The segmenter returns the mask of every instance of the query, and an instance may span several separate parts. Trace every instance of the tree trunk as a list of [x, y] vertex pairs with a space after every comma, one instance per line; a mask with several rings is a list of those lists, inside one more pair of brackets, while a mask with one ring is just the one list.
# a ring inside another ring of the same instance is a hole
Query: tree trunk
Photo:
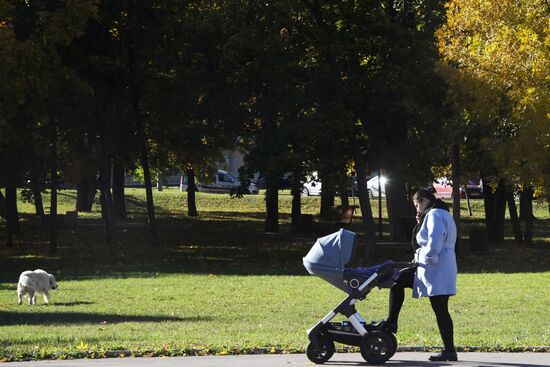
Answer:
[[94, 199], [97, 192], [97, 184], [94, 179], [93, 183], [88, 179], [83, 177], [79, 181], [77, 187], [76, 205], [75, 209], [79, 212], [91, 212], [92, 210]]
[[332, 216], [332, 209], [334, 206], [334, 198], [335, 194], [334, 183], [334, 178], [329, 175], [320, 175], [320, 179], [322, 184], [321, 189], [321, 196], [320, 217], [327, 220], [330, 220]]
[[[101, 183], [100, 184], [100, 194], [99, 199], [100, 203], [101, 219], [104, 221], [106, 221], [108, 217], [107, 212], [107, 206], [105, 198], [105, 195], [103, 195], [103, 187]], [[101, 175], [102, 175], [100, 172], [100, 176], [99, 180], [101, 181], [102, 180]]]
[[485, 224], [487, 229], [488, 237], [490, 243], [495, 243], [495, 231], [494, 227], [495, 219], [495, 195], [493, 192], [492, 187], [489, 183], [486, 178], [482, 176], [482, 184], [484, 205], [485, 217]]
[[515, 203], [513, 191], [511, 191], [506, 193], [506, 195], [508, 206], [511, 222], [513, 229], [515, 241], [518, 244], [522, 244], [523, 240], [522, 232], [521, 227], [518, 216], [516, 205]]
[[460, 254], [461, 250], [461, 243], [460, 239], [461, 227], [460, 204], [460, 169], [459, 148], [458, 144], [454, 144], [452, 148], [452, 183], [453, 181], [452, 190], [453, 207], [452, 211], [457, 231], [457, 234], [455, 246], [455, 252]]
[[152, 184], [148, 156], [148, 150], [146, 137], [140, 109], [140, 94], [134, 93], [132, 104], [135, 122], [138, 132], [141, 146], [140, 149], [140, 160], [144, 174], [144, 180], [146, 192], [147, 211], [151, 240], [151, 247], [155, 248], [159, 247], [159, 244], [156, 219], [154, 205], [152, 190]]
[[276, 184], [276, 180], [266, 177], [266, 183], [267, 187], [265, 196], [266, 204], [266, 216], [264, 228], [264, 232], [268, 232], [275, 233], [279, 231], [279, 225], [278, 218], [279, 220], [278, 203], [278, 188]]
[[89, 81], [94, 89], [96, 134], [98, 136], [100, 151], [99, 174], [98, 185], [100, 192], [100, 200], [102, 204], [102, 216], [105, 222], [105, 240], [111, 256], [118, 254], [118, 246], [116, 238], [116, 220], [113, 199], [111, 190], [112, 146], [112, 135], [117, 126], [118, 119], [114, 116], [117, 99], [122, 95], [122, 85], [120, 73], [111, 69], [109, 71], [104, 69], [99, 73], [92, 74]]
[[51, 187], [49, 222], [49, 254], [53, 255], [57, 253], [57, 195], [58, 187], [57, 164], [57, 130], [54, 118], [50, 118], [51, 127], [50, 146], [50, 165]]
[[142, 143], [140, 157], [141, 164], [143, 168], [146, 193], [147, 208], [148, 220], [151, 238], [151, 247], [155, 248], [159, 247], [159, 243], [157, 231], [156, 219], [153, 200], [152, 187], [151, 177], [148, 158], [147, 151], [146, 143], [143, 139]]
[[291, 232], [295, 233], [300, 231], [301, 217], [301, 192], [302, 186], [298, 176], [297, 172], [294, 172], [294, 177], [292, 181], [292, 191], [291, 189], [292, 197], [291, 222]]
[[527, 186], [523, 185], [521, 190], [519, 192], [519, 220], [523, 222], [524, 221], [525, 221], [527, 217], [526, 212], [527, 211], [525, 203], [527, 202], [525, 192]]
[[33, 175], [32, 180], [31, 178], [31, 183], [33, 195], [33, 200], [35, 208], [35, 212], [37, 216], [42, 217], [45, 215], [42, 196], [42, 182], [38, 177], [37, 175]]
[[[413, 228], [409, 228], [407, 218], [410, 217], [414, 217], [414, 213], [412, 203], [407, 200], [407, 196], [406, 187], [402, 179], [396, 171], [383, 170], [382, 175], [393, 178], [385, 184], [386, 200], [390, 230], [390, 234], [392, 241], [401, 242], [410, 242]], [[379, 200], [378, 196], [374, 196], [374, 200]], [[380, 190], [384, 190], [382, 186]]]
[[495, 222], [494, 226], [495, 230], [495, 243], [503, 243], [505, 235], [505, 222], [506, 200], [506, 190], [504, 180], [500, 178], [495, 195], [496, 200], [495, 211]]
[[13, 247], [13, 235], [20, 233], [19, 218], [17, 206], [17, 191], [15, 183], [9, 182], [5, 192], [6, 194], [6, 217], [7, 239], [6, 243], [8, 247]]
[[469, 213], [470, 218], [472, 215], [473, 217], [473, 213], [472, 211], [470, 198], [468, 189], [467, 184], [464, 184], [463, 187], [465, 195], [465, 198], [466, 200]]
[[367, 259], [371, 259], [376, 254], [377, 248], [375, 229], [366, 181], [367, 179], [366, 166], [361, 153], [355, 143], [354, 137], [352, 137], [351, 142], [357, 174], [358, 190], [358, 195], [362, 216], [362, 220], [365, 236], [365, 255]]
[[99, 185], [100, 183], [100, 198], [102, 210], [102, 216], [105, 222], [106, 228], [106, 242], [109, 247], [111, 255], [116, 255], [118, 252], [118, 246], [116, 240], [116, 221], [114, 213], [114, 206], [109, 183], [110, 183], [110, 176], [109, 172], [111, 166], [109, 157], [103, 154], [103, 161], [100, 170]]
[[[7, 221], [7, 211], [6, 207], [7, 205], [6, 200], [4, 196], [0, 190], [0, 218], [5, 218]], [[12, 247], [13, 245], [13, 237], [11, 231], [11, 230], [7, 224], [6, 227], [6, 246], [8, 247]]]
[[340, 197], [341, 205], [344, 206], [350, 206], [349, 197], [347, 193], [345, 192], [341, 192], [339, 196]]
[[115, 157], [113, 161], [113, 175], [112, 180], [113, 186], [112, 190], [113, 194], [114, 212], [117, 219], [125, 219], [127, 216], [125, 201], [125, 169], [118, 158]]
[[17, 204], [17, 189], [15, 183], [9, 182], [6, 188], [6, 217], [7, 225], [10, 229], [12, 234], [20, 235], [20, 227], [18, 211]]
[[196, 203], [196, 195], [197, 189], [195, 179], [195, 174], [193, 168], [187, 168], [186, 172], [188, 180], [187, 194], [188, 208], [188, 215], [192, 217], [197, 217], [198, 213]]
[[0, 218], [6, 218], [6, 200], [4, 196], [0, 190]]
[[105, 240], [111, 256], [118, 254], [118, 245], [116, 239], [116, 219], [114, 213], [114, 207], [110, 185], [111, 181], [110, 173], [111, 169], [111, 146], [110, 131], [108, 128], [110, 119], [112, 118], [109, 112], [110, 108], [114, 102], [113, 92], [107, 87], [105, 82], [101, 81], [95, 86], [96, 112], [96, 126], [99, 137], [99, 144], [101, 152], [101, 159], [99, 167], [99, 177], [98, 182], [100, 193], [100, 198], [102, 217], [105, 223]]
[[525, 185], [521, 195], [521, 199], [523, 202], [524, 207], [525, 227], [525, 236], [524, 240], [526, 245], [530, 245], [532, 243], [533, 235], [533, 217], [534, 219], [532, 203], [533, 197], [533, 192], [532, 187]]

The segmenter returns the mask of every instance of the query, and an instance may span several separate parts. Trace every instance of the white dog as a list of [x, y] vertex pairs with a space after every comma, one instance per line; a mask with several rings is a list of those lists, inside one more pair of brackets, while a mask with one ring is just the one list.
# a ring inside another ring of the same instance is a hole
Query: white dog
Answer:
[[45, 304], [48, 304], [50, 299], [49, 292], [50, 289], [55, 289], [58, 287], [54, 275], [50, 274], [45, 271], [40, 269], [22, 272], [20, 276], [17, 288], [18, 300], [18, 304], [21, 305], [23, 297], [26, 296], [29, 298], [29, 305], [32, 305], [36, 303], [36, 294], [38, 293], [43, 294]]

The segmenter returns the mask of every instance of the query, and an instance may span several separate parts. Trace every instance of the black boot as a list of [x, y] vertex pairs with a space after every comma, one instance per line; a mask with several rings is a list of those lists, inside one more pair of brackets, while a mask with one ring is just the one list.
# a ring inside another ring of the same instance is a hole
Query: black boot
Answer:
[[377, 330], [389, 331], [390, 332], [396, 334], [394, 333], [397, 333], [398, 326], [397, 328], [397, 323], [392, 322], [387, 320], [384, 320], [374, 325], [374, 329]]
[[456, 351], [452, 350], [453, 351], [442, 350], [442, 352], [438, 354], [430, 356], [429, 359], [431, 361], [457, 361], [457, 355]]

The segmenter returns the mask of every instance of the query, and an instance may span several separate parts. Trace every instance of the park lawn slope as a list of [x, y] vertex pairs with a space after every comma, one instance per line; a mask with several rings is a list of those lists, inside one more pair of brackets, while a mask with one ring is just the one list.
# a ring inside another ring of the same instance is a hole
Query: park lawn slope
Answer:
[[[251, 352], [255, 349], [292, 352], [303, 351], [307, 344], [306, 331], [344, 298], [345, 294], [318, 278], [311, 276], [258, 275], [170, 274], [142, 273], [127, 277], [89, 277], [59, 280], [60, 288], [52, 293], [52, 303], [46, 306], [40, 298], [37, 306], [17, 305], [15, 283], [0, 283], [0, 359], [5, 361], [33, 358], [63, 358], [83, 356], [101, 356], [111, 350], [130, 350], [139, 355], [168, 355]], [[450, 309], [454, 319], [457, 346], [464, 348], [479, 347], [485, 350], [515, 350], [527, 347], [550, 345], [547, 306], [550, 300], [550, 290], [540, 285], [548, 283], [550, 272], [535, 273], [510, 273], [460, 274], [458, 281], [459, 294], [450, 301]], [[436, 347], [441, 345], [434, 317], [427, 299], [414, 300], [408, 295], [403, 309], [398, 337], [400, 346]], [[358, 308], [366, 320], [379, 320], [385, 317], [389, 291], [385, 289], [373, 291], [366, 300], [359, 303]]]
[[[134, 355], [166, 355], [303, 351], [307, 344], [306, 331], [343, 300], [345, 294], [318, 278], [306, 274], [301, 259], [320, 235], [334, 231], [334, 227], [321, 226], [317, 219], [312, 234], [290, 233], [290, 194], [279, 197], [281, 232], [263, 233], [265, 198], [261, 195], [247, 195], [243, 198], [197, 193], [200, 217], [186, 217], [185, 194], [173, 189], [155, 193], [160, 247], [151, 249], [146, 217], [144, 189], [132, 189], [127, 192], [128, 219], [117, 224], [118, 254], [111, 255], [104, 241], [105, 231], [97, 203], [92, 213], [79, 213], [78, 225], [61, 227], [58, 234], [58, 255], [48, 256], [48, 230], [33, 213], [34, 208], [28, 203], [19, 202], [22, 232], [15, 239], [13, 248], [0, 247], [0, 360], [13, 360], [117, 356], [122, 350]], [[450, 307], [455, 323], [457, 347], [487, 350], [519, 350], [532, 347], [550, 348], [548, 305], [550, 301], [548, 283], [550, 279], [550, 221], [546, 205], [536, 205], [534, 235], [535, 242], [530, 246], [515, 246], [508, 224], [505, 242], [483, 253], [470, 254], [467, 248], [467, 227], [480, 225], [483, 211], [481, 200], [473, 201], [473, 217], [463, 208], [462, 242], [464, 251], [459, 256], [458, 295], [451, 300]], [[433, 348], [441, 345], [433, 313], [427, 299], [413, 300], [409, 292], [403, 310], [398, 337], [400, 346]], [[46, 306], [40, 298], [37, 306], [17, 305], [16, 284], [20, 271], [42, 268], [56, 275], [60, 288], [52, 292], [52, 303]], [[362, 259], [362, 225], [359, 217], [349, 229], [358, 233], [357, 266], [370, 266], [389, 259], [410, 261], [410, 245], [381, 247], [376, 258]], [[374, 291], [357, 307], [367, 320], [381, 320], [386, 316], [389, 291], [385, 289]], [[75, 191], [66, 190], [60, 193], [59, 208], [61, 213], [74, 208]], [[304, 197], [302, 212], [317, 215], [319, 206], [319, 197]], [[388, 238], [388, 222], [383, 211], [383, 240]], [[4, 242], [4, 226], [0, 223], [0, 242]]]

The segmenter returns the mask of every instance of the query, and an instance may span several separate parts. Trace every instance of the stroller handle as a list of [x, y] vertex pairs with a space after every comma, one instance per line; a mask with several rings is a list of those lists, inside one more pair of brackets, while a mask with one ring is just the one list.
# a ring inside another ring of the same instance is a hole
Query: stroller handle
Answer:
[[399, 268], [405, 268], [417, 266], [415, 262], [395, 262], [394, 267]]

